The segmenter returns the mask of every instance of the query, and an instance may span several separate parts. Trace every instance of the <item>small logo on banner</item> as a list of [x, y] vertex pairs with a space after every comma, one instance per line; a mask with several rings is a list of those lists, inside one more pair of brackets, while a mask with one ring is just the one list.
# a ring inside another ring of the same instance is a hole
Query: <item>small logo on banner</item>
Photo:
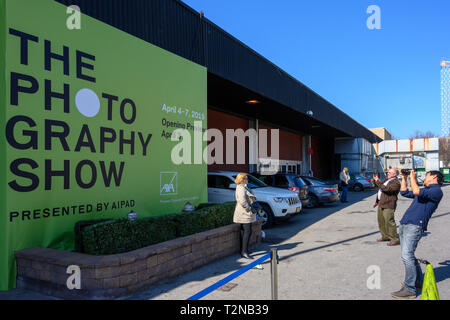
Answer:
[[177, 172], [160, 172], [160, 195], [177, 195], [177, 191], [178, 179]]

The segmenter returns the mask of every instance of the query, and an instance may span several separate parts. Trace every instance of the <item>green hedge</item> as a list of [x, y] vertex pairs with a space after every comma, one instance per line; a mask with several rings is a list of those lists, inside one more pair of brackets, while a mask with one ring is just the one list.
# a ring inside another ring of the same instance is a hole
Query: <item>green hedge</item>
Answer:
[[85, 220], [77, 222], [75, 225], [74, 235], [75, 239], [75, 251], [78, 252], [84, 252], [84, 250], [82, 238], [81, 234], [83, 229], [86, 227], [96, 224], [108, 221], [110, 221], [113, 219], [98, 219], [94, 220]]
[[110, 220], [85, 226], [79, 230], [81, 234], [81, 243], [79, 246], [86, 253], [96, 255], [100, 255], [115, 254], [134, 250], [158, 243], [208, 230], [227, 225], [233, 223], [233, 215], [235, 206], [235, 202], [226, 202], [228, 203], [209, 205], [201, 205], [196, 211], [185, 213], [172, 214], [154, 217], [141, 218], [134, 221], [124, 218], [114, 220]]

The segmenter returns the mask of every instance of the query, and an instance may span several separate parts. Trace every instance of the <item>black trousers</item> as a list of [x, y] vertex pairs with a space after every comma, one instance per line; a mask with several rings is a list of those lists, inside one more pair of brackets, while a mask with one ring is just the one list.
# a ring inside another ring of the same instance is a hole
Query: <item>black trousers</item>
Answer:
[[250, 223], [243, 223], [245, 224], [240, 224], [241, 227], [240, 232], [241, 238], [240, 236], [241, 242], [241, 253], [248, 253], [248, 246], [249, 244], [252, 231], [252, 224]]

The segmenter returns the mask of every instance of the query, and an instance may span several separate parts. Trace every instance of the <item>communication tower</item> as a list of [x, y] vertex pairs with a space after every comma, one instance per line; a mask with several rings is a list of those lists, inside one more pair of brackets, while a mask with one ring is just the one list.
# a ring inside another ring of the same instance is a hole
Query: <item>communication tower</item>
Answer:
[[450, 61], [443, 59], [441, 62], [441, 121], [441, 136], [446, 137], [450, 135], [450, 93]]

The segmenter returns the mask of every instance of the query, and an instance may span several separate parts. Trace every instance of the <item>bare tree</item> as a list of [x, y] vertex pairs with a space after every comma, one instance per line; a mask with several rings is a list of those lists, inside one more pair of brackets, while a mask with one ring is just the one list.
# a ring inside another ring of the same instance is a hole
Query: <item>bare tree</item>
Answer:
[[423, 132], [419, 130], [415, 130], [414, 134], [410, 135], [410, 139], [428, 138], [431, 138], [438, 137], [438, 135], [429, 130], [425, 132]]
[[444, 166], [445, 167], [446, 167], [450, 166], [450, 137], [448, 138], [441, 137], [440, 139], [439, 137], [439, 160], [443, 162]]

